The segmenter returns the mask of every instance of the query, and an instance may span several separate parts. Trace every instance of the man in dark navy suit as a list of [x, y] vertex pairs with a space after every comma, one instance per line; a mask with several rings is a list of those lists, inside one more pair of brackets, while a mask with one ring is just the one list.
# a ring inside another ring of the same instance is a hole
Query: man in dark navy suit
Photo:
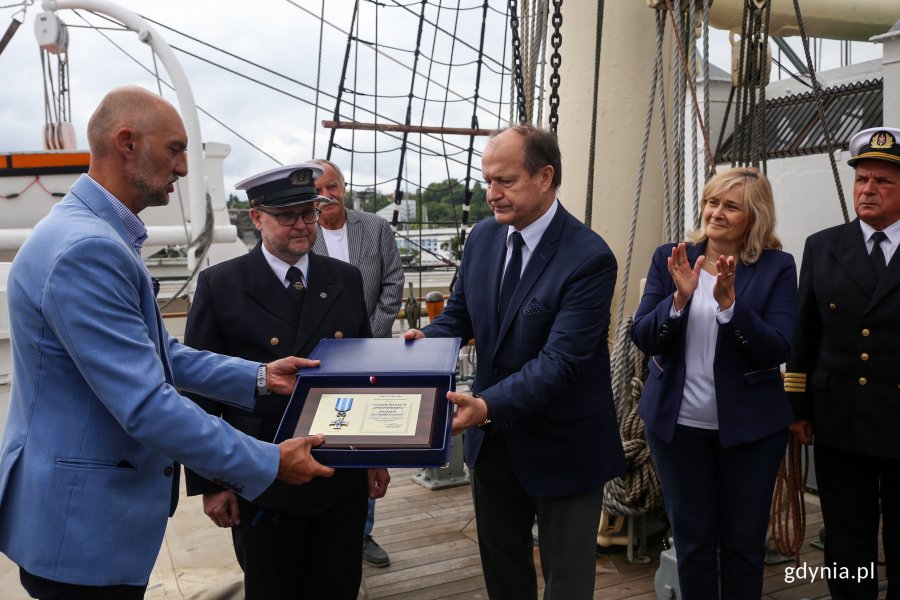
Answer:
[[877, 561], [879, 516], [883, 521], [882, 536], [887, 577], [891, 583], [887, 596], [889, 600], [900, 599], [900, 446], [897, 442], [900, 423], [900, 262], [895, 255], [900, 239], [900, 129], [883, 127], [861, 131], [851, 139], [849, 164], [855, 168], [854, 206], [859, 219], [816, 233], [806, 240], [799, 283], [799, 317], [795, 343], [784, 383], [798, 420], [791, 428], [800, 443], [815, 443], [815, 468], [825, 527], [825, 566], [845, 569], [852, 578], [832, 577], [827, 582], [834, 599], [876, 599], [877, 579], [871, 571]]
[[596, 560], [595, 542], [601, 511], [604, 482], [625, 472], [625, 464], [611, 392], [608, 335], [611, 300], [618, 264], [608, 246], [597, 234], [569, 214], [555, 197], [561, 180], [561, 157], [555, 134], [527, 126], [516, 126], [498, 133], [485, 148], [482, 169], [488, 188], [487, 198], [496, 218], [478, 223], [467, 242], [456, 286], [444, 312], [422, 331], [409, 330], [404, 337], [457, 337], [476, 340], [478, 367], [472, 394], [450, 392], [447, 397], [456, 405], [453, 432], [465, 430], [465, 456], [472, 475], [479, 544], [487, 589], [491, 599], [523, 600], [537, 597], [537, 582], [533, 559], [532, 525], [536, 516], [539, 524], [541, 565], [545, 583], [545, 598], [584, 599], [593, 597]]

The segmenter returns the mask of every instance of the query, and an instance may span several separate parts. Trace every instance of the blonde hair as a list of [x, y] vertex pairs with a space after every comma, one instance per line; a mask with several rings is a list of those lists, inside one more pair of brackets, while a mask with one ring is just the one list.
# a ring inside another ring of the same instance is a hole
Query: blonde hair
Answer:
[[[752, 264], [758, 261], [764, 249], [782, 249], [782, 244], [775, 233], [776, 217], [772, 190], [768, 179], [759, 169], [748, 167], [740, 167], [729, 169], [713, 176], [707, 183], [703, 191], [701, 212], [709, 200], [717, 197], [737, 186], [741, 186], [744, 205], [750, 219], [750, 224], [741, 247], [739, 258], [745, 264]], [[697, 244], [706, 242], [705, 222], [701, 227], [687, 236], [687, 241]]]

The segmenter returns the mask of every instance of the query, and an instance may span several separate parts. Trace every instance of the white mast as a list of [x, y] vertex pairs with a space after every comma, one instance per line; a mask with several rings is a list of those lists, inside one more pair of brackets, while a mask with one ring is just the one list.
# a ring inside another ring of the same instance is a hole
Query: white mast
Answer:
[[[42, 6], [45, 11], [52, 12], [65, 9], [81, 9], [107, 15], [121, 22], [126, 28], [137, 33], [140, 40], [150, 46], [152, 50], [159, 58], [170, 77], [177, 97], [181, 115], [188, 136], [189, 144], [187, 149], [189, 172], [186, 178], [189, 203], [192, 240], [196, 240], [205, 227], [206, 201], [202, 139], [199, 120], [192, 91], [186, 75], [171, 48], [161, 35], [139, 15], [118, 5], [102, 0], [44, 0]], [[188, 256], [188, 267], [191, 271], [195, 265], [195, 248], [192, 248]], [[158, 238], [150, 240], [155, 244], [162, 242]], [[229, 237], [234, 238], [234, 227]]]

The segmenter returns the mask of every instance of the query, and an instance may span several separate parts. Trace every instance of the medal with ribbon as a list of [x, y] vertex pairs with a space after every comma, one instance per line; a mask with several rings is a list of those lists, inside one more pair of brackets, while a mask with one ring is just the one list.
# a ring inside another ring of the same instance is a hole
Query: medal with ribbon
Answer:
[[342, 427], [349, 425], [349, 421], [346, 419], [347, 413], [351, 410], [353, 402], [353, 397], [338, 397], [335, 404], [336, 418], [328, 424], [335, 430], [341, 430]]

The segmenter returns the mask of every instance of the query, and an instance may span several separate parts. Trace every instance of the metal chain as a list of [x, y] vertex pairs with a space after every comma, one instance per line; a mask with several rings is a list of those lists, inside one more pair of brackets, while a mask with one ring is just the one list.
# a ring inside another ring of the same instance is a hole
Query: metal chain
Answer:
[[551, 93], [549, 97], [550, 114], [548, 121], [550, 131], [556, 133], [559, 121], [558, 108], [560, 103], [559, 92], [558, 92], [561, 79], [559, 72], [559, 68], [561, 64], [561, 57], [559, 50], [562, 43], [561, 28], [563, 18], [561, 9], [563, 0], [553, 0], [554, 10], [551, 22], [553, 26], [553, 32], [551, 36], [551, 45], [553, 49], [550, 60], [552, 71], [550, 78]]
[[528, 118], [525, 98], [521, 52], [521, 42], [519, 34], [519, 26], [518, 7], [517, 0], [508, 0], [508, 4], [511, 34], [511, 40], [513, 51], [513, 59], [514, 75], [518, 104], [518, 119], [520, 124], [528, 123]]
[[547, 61], [546, 58], [547, 42], [546, 27], [547, 17], [549, 13], [549, 0], [540, 0], [540, 12], [536, 19], [537, 22], [536, 27], [542, 27], [542, 32], [540, 36], [540, 44], [537, 61], [540, 67], [540, 73], [536, 80], [541, 83], [538, 87], [537, 115], [534, 122], [539, 127], [543, 127], [543, 117], [545, 93], [545, 87], [543, 83], [545, 79]]

